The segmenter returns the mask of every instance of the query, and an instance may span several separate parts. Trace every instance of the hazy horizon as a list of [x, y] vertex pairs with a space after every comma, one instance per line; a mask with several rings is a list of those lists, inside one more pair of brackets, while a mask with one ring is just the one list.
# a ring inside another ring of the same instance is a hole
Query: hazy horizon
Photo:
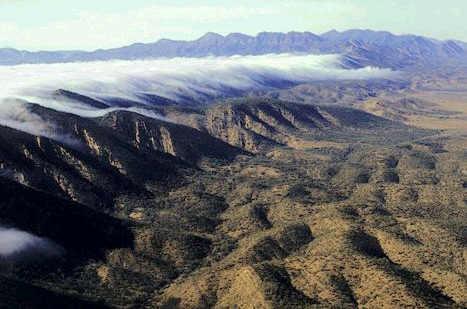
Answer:
[[136, 44], [148, 44], [155, 43], [163, 39], [185, 42], [195, 41], [210, 33], [215, 33], [225, 37], [231, 34], [239, 33], [244, 34], [255, 37], [262, 33], [289, 33], [293, 32], [302, 33], [311, 33], [320, 36], [328, 32], [334, 31], [343, 32], [355, 30], [365, 31], [384, 32], [388, 32], [394, 35], [412, 35], [426, 37], [426, 38], [441, 41], [448, 41], [452, 40], [467, 43], [467, 40], [463, 40], [452, 38], [441, 39], [423, 35], [415, 33], [397, 33], [387, 30], [379, 30], [364, 28], [351, 28], [342, 30], [338, 30], [333, 28], [323, 32], [317, 33], [310, 31], [297, 31], [293, 30], [280, 32], [278, 31], [262, 31], [255, 33], [249, 34], [241, 32], [220, 33], [213, 31], [209, 31], [205, 33], [195, 37], [188, 39], [179, 39], [168, 37], [163, 37], [156, 39], [152, 41], [142, 42], [138, 41], [130, 42], [126, 44], [122, 45], [106, 47], [101, 47], [89, 49], [80, 48], [68, 49], [65, 48], [61, 49], [36, 49], [18, 48], [14, 46], [0, 46], [0, 49], [13, 49], [22, 51], [35, 52], [40, 52], [45, 51], [50, 52], [71, 51], [75, 51], [94, 52], [100, 50], [104, 50], [120, 48], [130, 46]]
[[46, 50], [82, 50], [89, 51], [100, 49], [115, 48], [136, 43], [151, 43], [163, 38], [178, 40], [194, 40], [209, 32], [214, 32], [224, 35], [237, 32], [253, 35], [264, 31], [273, 32], [307, 31], [319, 34], [335, 29], [341, 31], [352, 29], [368, 29], [378, 31], [388, 31], [395, 34], [414, 34], [441, 40], [453, 39], [467, 42], [467, 26], [461, 13], [467, 11], [467, 2], [458, 0], [449, 0], [440, 5], [438, 1], [381, 1], [355, 0], [305, 1], [299, 0], [287, 3], [278, 0], [248, 2], [243, 0], [234, 2], [205, 0], [186, 1], [182, 0], [170, 1], [163, 0], [157, 1], [142, 0], [113, 2], [84, 0], [79, 3], [69, 1], [47, 0], [38, 1], [22, 0], [0, 0], [0, 48], [12, 48], [31, 51]]

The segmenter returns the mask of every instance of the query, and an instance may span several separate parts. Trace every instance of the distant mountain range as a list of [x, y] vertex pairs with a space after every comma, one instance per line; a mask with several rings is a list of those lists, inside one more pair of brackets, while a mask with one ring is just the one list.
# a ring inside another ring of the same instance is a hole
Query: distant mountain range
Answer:
[[441, 41], [415, 35], [395, 35], [389, 32], [365, 30], [350, 30], [342, 32], [333, 30], [322, 35], [318, 35], [308, 32], [297, 32], [281, 33], [263, 32], [255, 36], [251, 36], [239, 33], [232, 33], [226, 36], [215, 33], [208, 33], [195, 41], [182, 41], [162, 39], [154, 43], [143, 44], [139, 43], [119, 48], [107, 49], [101, 49], [89, 52], [83, 51], [44, 51], [34, 52], [24, 51], [8, 48], [0, 49], [0, 65], [13, 65], [30, 63], [52, 63], [109, 60], [119, 59], [124, 60], [130, 60], [163, 57], [191, 57], [245, 55], [259, 55], [273, 53], [302, 53], [325, 54], [335, 53], [344, 55], [344, 64], [350, 67], [377, 66], [398, 69], [416, 66], [435, 66], [450, 63], [467, 62], [467, 43], [452, 40]]

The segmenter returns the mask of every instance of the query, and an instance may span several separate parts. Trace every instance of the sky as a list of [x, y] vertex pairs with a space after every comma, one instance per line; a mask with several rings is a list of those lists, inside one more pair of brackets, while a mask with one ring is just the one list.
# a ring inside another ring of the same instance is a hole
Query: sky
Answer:
[[354, 28], [380, 30], [386, 30], [398, 34], [412, 33], [440, 39], [455, 39], [467, 41], [467, 0], [287, 0], [237, 0], [233, 1], [219, 0], [80, 0], [0, 0], [0, 47], [9, 47], [34, 51], [39, 50], [90, 50], [123, 46], [137, 42], [147, 43], [156, 41], [161, 38], [188, 40], [195, 39], [207, 32], [216, 32], [222, 34], [238, 32], [254, 35], [263, 31], [310, 31], [318, 34], [334, 29], [341, 31]]

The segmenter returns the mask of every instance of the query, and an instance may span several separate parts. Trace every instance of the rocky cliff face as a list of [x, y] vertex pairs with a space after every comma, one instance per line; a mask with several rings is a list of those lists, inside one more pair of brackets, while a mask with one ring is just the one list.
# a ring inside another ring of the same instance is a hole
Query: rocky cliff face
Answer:
[[129, 143], [133, 145], [138, 151], [150, 153], [159, 152], [163, 152], [191, 163], [196, 164], [199, 160], [208, 158], [221, 160], [226, 159], [231, 159], [243, 152], [239, 149], [231, 146], [212, 136], [205, 132], [180, 124], [150, 118], [130, 112], [113, 112], [98, 120], [101, 125], [111, 128]]
[[206, 113], [206, 130], [212, 135], [230, 144], [255, 153], [275, 145], [291, 145], [297, 142], [304, 135], [313, 135], [318, 136], [322, 134], [337, 133], [348, 130], [364, 130], [387, 127], [395, 128], [401, 125], [358, 110], [339, 107], [306, 105], [267, 99], [258, 99], [250, 100], [246, 99], [216, 106], [209, 108]]
[[210, 134], [223, 140], [231, 144], [253, 152], [258, 152], [262, 147], [277, 144], [286, 144], [289, 134], [302, 130], [323, 128], [332, 126], [332, 123], [322, 116], [316, 107], [312, 106], [299, 106], [300, 112], [296, 105], [266, 100], [254, 100], [247, 103], [240, 101], [228, 104], [222, 104], [209, 109], [206, 114], [206, 128]]
[[[3, 167], [7, 172], [8, 177], [16, 180], [25, 185], [50, 192], [89, 205], [100, 207], [108, 207], [112, 204], [113, 198], [119, 194], [135, 190], [140, 193], [144, 191], [135, 180], [140, 177], [147, 179], [162, 179], [168, 175], [168, 167], [161, 163], [171, 161], [161, 153], [160, 159], [154, 157], [143, 160], [137, 152], [126, 146], [119, 140], [97, 129], [92, 123], [84, 120], [78, 125], [72, 121], [67, 122], [72, 130], [66, 141], [73, 140], [73, 145], [41, 137], [36, 137], [7, 128], [1, 128], [0, 133], [3, 151], [0, 155]], [[151, 165], [153, 172], [144, 171], [145, 164]], [[172, 162], [172, 166], [177, 166], [176, 160]], [[154, 170], [155, 165], [160, 167]]]
[[131, 192], [144, 193], [145, 189], [141, 182], [149, 181], [163, 183], [176, 176], [178, 170], [189, 169], [189, 165], [195, 167], [199, 161], [205, 159], [230, 160], [243, 151], [231, 146], [211, 136], [207, 133], [185, 126], [153, 119], [129, 112], [114, 112], [100, 119], [88, 119], [31, 105], [29, 109], [45, 122], [53, 124], [56, 135], [55, 140], [42, 137], [37, 137], [5, 127], [0, 128], [0, 162], [4, 175], [27, 186], [50, 192], [59, 196], [95, 207], [110, 207], [117, 196]]

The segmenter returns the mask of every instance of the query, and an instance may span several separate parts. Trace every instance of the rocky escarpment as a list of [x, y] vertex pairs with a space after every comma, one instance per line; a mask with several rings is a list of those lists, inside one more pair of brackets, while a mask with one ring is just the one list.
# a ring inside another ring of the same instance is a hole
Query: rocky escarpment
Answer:
[[253, 152], [258, 152], [262, 147], [281, 144], [286, 144], [291, 134], [296, 133], [301, 130], [310, 130], [334, 126], [331, 122], [322, 115], [316, 107], [312, 106], [296, 105], [297, 104], [268, 100], [246, 100], [220, 104], [209, 109], [206, 114], [206, 128], [210, 134], [231, 144]]
[[330, 106], [320, 106], [281, 101], [269, 99], [244, 99], [219, 104], [209, 108], [206, 112], [205, 128], [210, 134], [230, 144], [255, 153], [275, 145], [284, 145], [294, 147], [301, 147], [306, 144], [304, 138], [322, 139], [340, 135], [354, 134], [358, 136], [362, 134], [370, 135], [374, 134], [374, 130], [391, 130], [406, 129], [405, 125], [387, 120], [356, 109]]
[[46, 132], [51, 138], [35, 136], [6, 127], [0, 127], [0, 166], [2, 175], [25, 185], [65, 198], [97, 208], [110, 208], [118, 196], [129, 194], [146, 194], [145, 184], [151, 182], [164, 186], [168, 184], [169, 179], [176, 179], [178, 171], [190, 169], [203, 159], [230, 160], [245, 152], [204, 132], [185, 126], [143, 116], [132, 112], [116, 111], [98, 119], [84, 118], [74, 115], [55, 111], [31, 104], [28, 109], [45, 123], [50, 124], [50, 131]]
[[[37, 137], [5, 127], [0, 127], [0, 162], [3, 175], [22, 184], [88, 205], [97, 208], [109, 208], [113, 203], [113, 199], [120, 194], [131, 192], [145, 192], [144, 188], [136, 182], [136, 179], [157, 180], [168, 176], [168, 166], [177, 166], [176, 161], [167, 159], [161, 154], [159, 161], [155, 158], [144, 158], [129, 147], [125, 147], [121, 142], [110, 136], [103, 135], [93, 128], [78, 126], [75, 130], [76, 134], [72, 145], [43, 137]], [[159, 167], [152, 173], [144, 170], [144, 166]], [[163, 165], [164, 160], [172, 165]]]
[[232, 146], [206, 133], [187, 126], [170, 122], [166, 119], [162, 120], [145, 117], [141, 115], [129, 112], [121, 111], [117, 111], [106, 115], [99, 120], [99, 124], [111, 128], [130, 144], [140, 151], [149, 153], [160, 152], [167, 153], [191, 163], [195, 163], [204, 158], [215, 159], [220, 160], [231, 159], [243, 152], [240, 149]]

